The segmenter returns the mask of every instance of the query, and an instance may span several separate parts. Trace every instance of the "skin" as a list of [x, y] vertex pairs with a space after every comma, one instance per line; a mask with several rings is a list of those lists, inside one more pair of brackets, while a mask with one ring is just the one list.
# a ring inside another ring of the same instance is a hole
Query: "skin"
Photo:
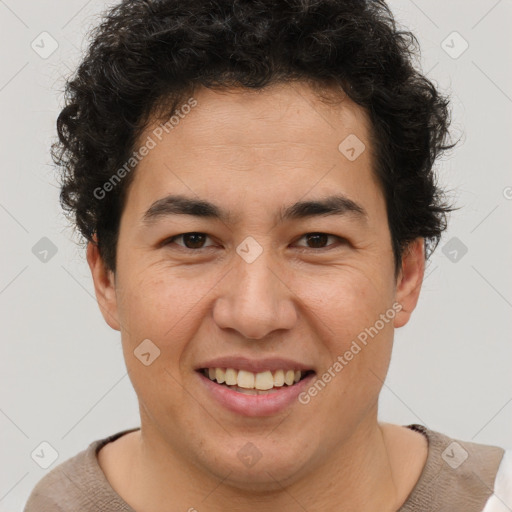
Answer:
[[[258, 92], [235, 89], [224, 92], [200, 89], [193, 95], [199, 104], [139, 163], [121, 218], [115, 275], [106, 268], [94, 244], [88, 244], [87, 256], [100, 308], [107, 323], [121, 333], [125, 362], [140, 405], [141, 429], [103, 447], [98, 461], [113, 488], [137, 511], [202, 510], [259, 511], [390, 511], [399, 509], [419, 478], [427, 457], [427, 443], [422, 434], [377, 420], [378, 399], [390, 362], [394, 331], [407, 323], [419, 297], [424, 270], [423, 238], [413, 241], [404, 255], [400, 272], [396, 277], [384, 196], [372, 170], [373, 159], [368, 135], [369, 121], [364, 111], [346, 97], [338, 107], [325, 105], [307, 84], [273, 86]], [[216, 356], [287, 357], [306, 363], [322, 374], [347, 350], [359, 333], [376, 322], [397, 301], [403, 308], [308, 405], [295, 402], [282, 413], [263, 417], [245, 417], [226, 410], [198, 386], [195, 364]], [[171, 193], [208, 200], [234, 213], [233, 223], [184, 215], [168, 216], [148, 227], [140, 219], [153, 202]], [[368, 216], [364, 222], [354, 215], [324, 216], [281, 222], [276, 216], [280, 208], [300, 200], [317, 199], [340, 192], [365, 208]], [[349, 134], [356, 134], [367, 148], [355, 161], [349, 161], [337, 148]], [[263, 253], [250, 265], [236, 253], [236, 247], [249, 235], [261, 245]], [[159, 346], [160, 356], [146, 367], [132, 353], [144, 338]], [[250, 468], [242, 464], [236, 453], [249, 441], [261, 452], [261, 460]], [[180, 238], [168, 245], [158, 245], [171, 236], [193, 232], [208, 234], [202, 245]], [[316, 244], [303, 235], [314, 232], [336, 235]], [[143, 142], [157, 125], [156, 120], [139, 139]]]

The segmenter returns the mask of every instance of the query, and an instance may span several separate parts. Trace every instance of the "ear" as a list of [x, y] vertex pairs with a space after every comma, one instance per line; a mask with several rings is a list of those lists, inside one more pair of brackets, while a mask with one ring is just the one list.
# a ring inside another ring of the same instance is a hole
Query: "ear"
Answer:
[[403, 307], [395, 316], [394, 323], [395, 328], [401, 327], [407, 323], [418, 301], [425, 269], [424, 238], [417, 238], [409, 244], [403, 253], [401, 269], [397, 279], [395, 300]]
[[100, 310], [106, 322], [111, 328], [119, 331], [120, 329], [117, 312], [117, 303], [115, 281], [115, 276], [112, 271], [107, 269], [99, 252], [96, 235], [94, 235], [92, 243], [91, 240], [87, 246], [87, 259], [91, 272], [94, 284], [96, 296]]

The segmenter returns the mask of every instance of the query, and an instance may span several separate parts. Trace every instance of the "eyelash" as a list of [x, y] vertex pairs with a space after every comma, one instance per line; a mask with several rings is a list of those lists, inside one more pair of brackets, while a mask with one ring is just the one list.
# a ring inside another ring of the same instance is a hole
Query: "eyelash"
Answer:
[[[161, 246], [167, 246], [172, 244], [177, 239], [182, 238], [187, 235], [205, 235], [210, 238], [206, 233], [198, 232], [187, 232], [171, 237], [163, 242]], [[337, 239], [341, 244], [345, 244], [347, 242], [344, 238], [334, 235], [328, 233], [318, 232], [308, 232], [301, 236], [298, 240], [300, 240], [305, 237], [309, 235], [324, 235]], [[193, 252], [198, 252], [202, 250], [208, 249], [213, 246], [202, 247], [195, 249], [190, 248], [177, 244], [182, 250]], [[318, 251], [331, 250], [332, 248], [331, 246], [336, 244], [331, 244], [327, 246], [319, 248], [310, 248], [301, 246], [302, 250], [312, 250], [318, 252]]]

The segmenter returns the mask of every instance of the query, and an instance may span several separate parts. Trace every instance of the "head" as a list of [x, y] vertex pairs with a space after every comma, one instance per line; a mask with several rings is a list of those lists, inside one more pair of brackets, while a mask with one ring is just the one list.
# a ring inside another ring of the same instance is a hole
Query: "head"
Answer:
[[[376, 421], [378, 398], [391, 356], [394, 329], [408, 322], [419, 296], [426, 259], [438, 243], [450, 209], [436, 183], [432, 164], [447, 146], [448, 102], [412, 64], [415, 36], [398, 30], [384, 1], [189, 1], [125, 1], [114, 7], [93, 34], [91, 45], [75, 76], [67, 84], [66, 104], [58, 119], [59, 142], [53, 148], [54, 159], [63, 168], [61, 201], [87, 243], [87, 254], [101, 311], [108, 325], [120, 331], [126, 365], [139, 400], [143, 433], [154, 446], [163, 446], [201, 470], [220, 477], [232, 470], [230, 480], [238, 486], [273, 486], [269, 471], [291, 481], [316, 469], [340, 447], [365, 434]], [[211, 399], [199, 372], [208, 363], [223, 357], [263, 364], [278, 357], [298, 365], [310, 375], [300, 398], [280, 410], [238, 413]], [[243, 464], [240, 454], [250, 441], [262, 458], [253, 466]], [[144, 364], [138, 356], [142, 344], [149, 357]]]

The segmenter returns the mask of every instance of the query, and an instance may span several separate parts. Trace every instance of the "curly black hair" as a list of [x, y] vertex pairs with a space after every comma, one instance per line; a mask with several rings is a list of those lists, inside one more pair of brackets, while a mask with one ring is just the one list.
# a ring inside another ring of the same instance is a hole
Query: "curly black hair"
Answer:
[[124, 0], [106, 12], [100, 24], [90, 32], [91, 40], [84, 58], [65, 86], [65, 105], [57, 119], [58, 141], [52, 144], [52, 159], [60, 168], [60, 203], [87, 242], [96, 243], [107, 268], [115, 272], [117, 239], [121, 214], [134, 172], [128, 173], [119, 184], [106, 194], [96, 193], [130, 157], [136, 142], [152, 118], [165, 119], [199, 87], [260, 89], [272, 84], [298, 81], [318, 85], [317, 90], [332, 85], [366, 110], [371, 121], [370, 139], [375, 157], [374, 170], [383, 189], [397, 273], [400, 267], [404, 249], [417, 237], [425, 238], [426, 259], [437, 245], [447, 225], [447, 213], [455, 209], [446, 203], [445, 194], [438, 185], [433, 165], [440, 153], [455, 146], [446, 144], [450, 116], [448, 99], [412, 64], [419, 42], [411, 32], [399, 30], [391, 12], [384, 0]]

